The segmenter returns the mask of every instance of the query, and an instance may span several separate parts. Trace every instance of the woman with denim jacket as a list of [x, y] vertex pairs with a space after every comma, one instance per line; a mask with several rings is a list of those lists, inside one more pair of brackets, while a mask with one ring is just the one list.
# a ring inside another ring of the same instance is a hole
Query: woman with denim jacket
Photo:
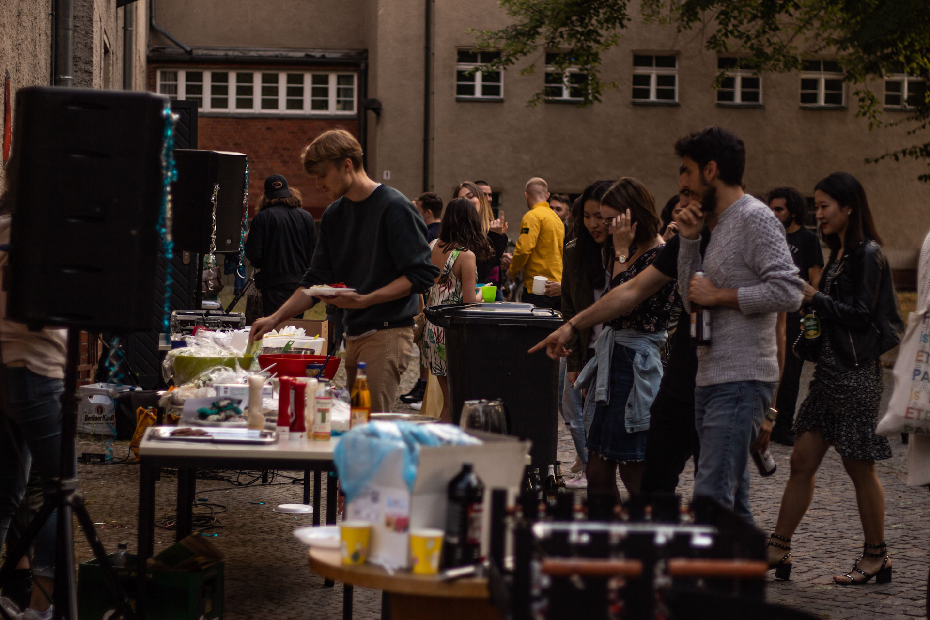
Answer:
[[[588, 455], [587, 475], [589, 492], [617, 492], [616, 471], [630, 494], [638, 494], [644, 466], [646, 439], [649, 423], [649, 410], [660, 384], [663, 371], [659, 350], [667, 339], [667, 328], [672, 308], [677, 298], [675, 282], [670, 282], [629, 312], [606, 323], [595, 344], [595, 352], [575, 382], [576, 389], [588, 389], [584, 410]], [[619, 286], [647, 268], [659, 254], [664, 243], [658, 232], [660, 224], [653, 197], [643, 184], [632, 178], [622, 178], [607, 191], [601, 202], [601, 213], [609, 222], [608, 229], [613, 238], [612, 287]]]
[[884, 493], [873, 462], [892, 457], [887, 439], [874, 434], [884, 385], [880, 356], [899, 343], [903, 325], [887, 259], [882, 251], [864, 189], [851, 174], [833, 173], [815, 185], [815, 206], [822, 239], [832, 251], [817, 290], [807, 283], [803, 299], [821, 323], [820, 344], [808, 348], [808, 355], [816, 358], [816, 367], [809, 393], [795, 419], [796, 440], [791, 457], [791, 470], [767, 553], [770, 566], [776, 569], [776, 578], [788, 580], [791, 569], [790, 540], [811, 503], [814, 490], [814, 477], [830, 445], [836, 449], [855, 487], [859, 513], [865, 538], [864, 551], [848, 573], [833, 576], [839, 585], [862, 585], [875, 576], [878, 583], [890, 582], [892, 569], [884, 540]]

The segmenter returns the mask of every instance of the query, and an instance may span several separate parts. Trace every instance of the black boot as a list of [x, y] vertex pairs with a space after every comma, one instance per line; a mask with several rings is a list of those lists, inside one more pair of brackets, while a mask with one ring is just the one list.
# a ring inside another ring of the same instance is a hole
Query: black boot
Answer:
[[770, 438], [771, 441], [784, 445], [793, 446], [795, 442], [795, 436], [788, 426], [784, 425], [776, 424], [773, 429]]
[[410, 391], [406, 394], [400, 396], [400, 401], [405, 404], [409, 404], [422, 402], [425, 393], [427, 382], [425, 379], [419, 379]]

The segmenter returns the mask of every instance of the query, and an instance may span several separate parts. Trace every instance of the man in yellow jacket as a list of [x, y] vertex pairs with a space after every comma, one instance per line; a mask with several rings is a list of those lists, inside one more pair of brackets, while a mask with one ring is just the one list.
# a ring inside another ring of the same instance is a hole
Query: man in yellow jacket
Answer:
[[[563, 223], [547, 202], [549, 195], [547, 183], [543, 179], [536, 177], [527, 182], [525, 192], [526, 201], [529, 210], [521, 219], [520, 234], [507, 275], [513, 280], [523, 270], [526, 289], [521, 297], [524, 302], [559, 310], [561, 305], [560, 286], [546, 286], [546, 283], [561, 283], [562, 275], [563, 245], [565, 230]], [[536, 277], [545, 278], [546, 282], [539, 280], [534, 293], [534, 281]]]

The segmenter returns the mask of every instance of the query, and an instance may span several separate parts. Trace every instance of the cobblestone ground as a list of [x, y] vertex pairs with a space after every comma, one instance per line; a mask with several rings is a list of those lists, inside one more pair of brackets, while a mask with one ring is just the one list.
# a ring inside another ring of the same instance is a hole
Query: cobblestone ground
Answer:
[[[813, 505], [794, 538], [794, 567], [791, 582], [776, 582], [769, 577], [768, 600], [806, 610], [824, 618], [891, 619], [923, 616], [928, 560], [930, 495], [925, 490], [905, 487], [905, 447], [898, 438], [893, 438], [894, 457], [878, 465], [887, 500], [886, 537], [894, 564], [894, 583], [851, 588], [833, 585], [831, 575], [847, 571], [861, 551], [862, 537], [852, 487], [836, 454], [830, 451], [818, 476]], [[208, 515], [212, 509], [222, 526], [205, 531], [226, 555], [225, 616], [228, 620], [259, 618], [341, 618], [342, 587], [327, 588], [307, 567], [306, 550], [290, 533], [297, 527], [311, 524], [310, 516], [295, 516], [272, 512], [277, 503], [301, 502], [302, 487], [281, 475], [269, 484], [232, 485], [238, 472], [214, 472], [229, 479], [198, 480], [199, 514]], [[131, 465], [79, 465], [80, 485], [107, 550], [115, 550], [118, 541], [135, 548], [137, 515], [138, 467]], [[775, 445], [772, 450], [779, 467], [777, 473], [766, 481], [753, 474], [752, 503], [759, 527], [771, 531], [787, 476], [790, 448]], [[380, 592], [356, 588], [353, 600], [356, 619], [380, 618]], [[157, 484], [156, 519], [173, 515], [176, 479], [169, 472]], [[560, 425], [560, 460], [570, 463], [574, 457], [569, 433]], [[173, 531], [159, 529], [156, 534], [156, 553], [174, 541]], [[102, 451], [103, 440], [81, 438], [77, 451]], [[79, 562], [91, 558], [89, 547], [78, 533], [75, 552]], [[417, 379], [413, 363], [405, 376], [401, 394]], [[692, 489], [690, 466], [679, 490], [687, 497]], [[117, 459], [126, 453], [128, 442], [115, 442], [112, 448]], [[249, 482], [255, 475], [239, 475], [239, 482]], [[298, 472], [281, 472], [298, 478]], [[886, 395], [891, 384], [888, 376]]]

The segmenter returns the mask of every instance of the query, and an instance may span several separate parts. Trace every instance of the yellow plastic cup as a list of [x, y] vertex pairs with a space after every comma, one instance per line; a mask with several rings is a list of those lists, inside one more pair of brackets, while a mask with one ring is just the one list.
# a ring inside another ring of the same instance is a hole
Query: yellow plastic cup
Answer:
[[413, 569], [414, 574], [432, 575], [438, 573], [444, 532], [439, 529], [424, 528], [410, 531], [410, 540]]
[[490, 303], [495, 301], [497, 292], [497, 287], [493, 285], [487, 285], [481, 288], [482, 294], [482, 298], [484, 302]]
[[370, 545], [371, 531], [371, 523], [364, 521], [345, 521], [340, 524], [341, 552], [342, 564], [347, 565], [357, 565], [364, 564], [367, 560]]

